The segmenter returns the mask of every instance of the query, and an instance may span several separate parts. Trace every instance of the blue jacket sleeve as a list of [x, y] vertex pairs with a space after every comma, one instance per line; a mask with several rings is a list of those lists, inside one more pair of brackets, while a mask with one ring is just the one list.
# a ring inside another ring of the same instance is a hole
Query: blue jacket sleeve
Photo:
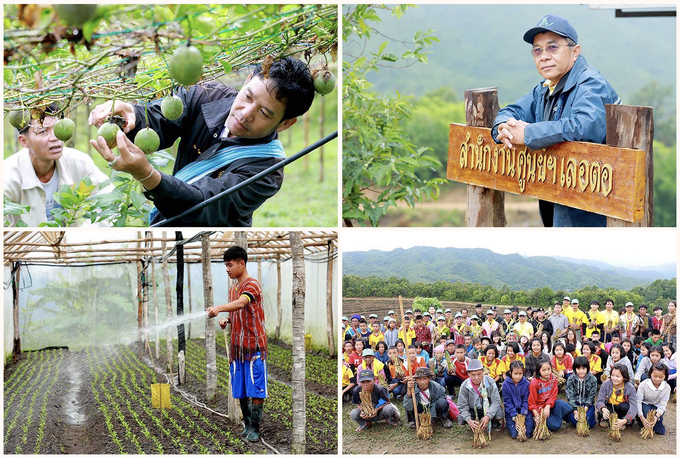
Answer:
[[598, 143], [604, 143], [606, 134], [606, 123], [605, 104], [610, 102], [611, 94], [602, 78], [589, 77], [577, 85], [570, 97], [574, 101], [569, 112], [560, 119], [555, 121], [545, 121], [534, 123], [526, 127], [524, 133], [524, 140], [527, 147], [532, 150], [540, 150], [564, 141], [582, 141]]
[[528, 416], [529, 412], [528, 404], [529, 390], [528, 382], [523, 389], [521, 393], [521, 408], [519, 413]]
[[540, 86], [538, 86], [521, 98], [515, 103], [502, 108], [498, 113], [494, 121], [491, 133], [493, 138], [496, 143], [500, 143], [497, 138], [498, 130], [498, 126], [511, 118], [524, 121], [529, 123], [533, 123], [536, 121], [534, 116], [537, 97], [537, 91], [540, 91]]
[[515, 417], [518, 413], [512, 401], [512, 392], [511, 394], [512, 389], [509, 383], [504, 382], [503, 385], [502, 393], [506, 415], [510, 417]]

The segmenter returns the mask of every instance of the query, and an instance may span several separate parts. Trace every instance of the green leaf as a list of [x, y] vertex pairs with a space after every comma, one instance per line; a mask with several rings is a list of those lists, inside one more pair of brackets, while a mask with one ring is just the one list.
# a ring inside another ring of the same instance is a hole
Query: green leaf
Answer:
[[386, 53], [381, 56], [381, 60], [392, 62], [395, 62], [399, 59], [395, 55], [390, 53]]
[[226, 60], [219, 61], [223, 67], [224, 70], [227, 74], [231, 72], [232, 68], [232, 64], [226, 61]]

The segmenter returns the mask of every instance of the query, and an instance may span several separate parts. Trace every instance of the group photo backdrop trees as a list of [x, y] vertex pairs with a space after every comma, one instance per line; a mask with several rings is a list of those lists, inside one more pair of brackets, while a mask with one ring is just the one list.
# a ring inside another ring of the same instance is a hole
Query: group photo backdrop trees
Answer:
[[[304, 263], [304, 296], [305, 317], [299, 325], [301, 346], [296, 351], [291, 324], [293, 304], [293, 263], [288, 232], [228, 232], [166, 231], [126, 232], [102, 230], [70, 232], [4, 232], [5, 324], [5, 402], [12, 407], [5, 410], [5, 453], [32, 451], [78, 453], [269, 453], [336, 453], [337, 449], [337, 362], [332, 337], [339, 298], [336, 232], [297, 232]], [[206, 336], [206, 300], [209, 296], [215, 306], [228, 302], [229, 278], [221, 255], [235, 243], [248, 244], [248, 273], [262, 282], [268, 338], [269, 399], [265, 403], [261, 433], [265, 442], [251, 445], [237, 438], [240, 426], [228, 408], [229, 364], [226, 352], [228, 336], [212, 318], [213, 341]], [[29, 411], [24, 424], [18, 411], [33, 403], [22, 390], [40, 382], [32, 377], [49, 370], [58, 386], [70, 379], [79, 381], [68, 390], [57, 390], [40, 397], [46, 407], [39, 421], [38, 412]], [[151, 409], [149, 383], [170, 383], [178, 388], [171, 390], [172, 408], [154, 414]], [[71, 405], [81, 419], [78, 424], [60, 419], [51, 430], [52, 415], [62, 415]], [[291, 407], [295, 403], [306, 413], [297, 426], [296, 446], [292, 441], [294, 424]], [[82, 435], [82, 447], [66, 444], [63, 431]], [[294, 388], [293, 366], [301, 363], [307, 369]], [[100, 435], [107, 445], [89, 435], [95, 424], [100, 425]], [[215, 392], [209, 393], [208, 378], [215, 374]], [[36, 437], [52, 434], [50, 447]], [[206, 297], [203, 279], [209, 278], [212, 285]], [[16, 383], [23, 374], [27, 376], [27, 384]], [[205, 259], [209, 269], [205, 275], [201, 261]], [[72, 404], [61, 399], [69, 396], [76, 401]], [[38, 372], [29, 369], [39, 361]], [[35, 429], [44, 416], [46, 423]], [[182, 307], [178, 307], [180, 285]], [[209, 345], [213, 348], [212, 364]]]
[[[74, 120], [75, 133], [65, 144], [90, 154], [98, 167], [110, 177], [115, 189], [108, 197], [78, 203], [81, 218], [106, 219], [116, 226], [144, 226], [151, 206], [141, 194], [141, 187], [128, 174], [112, 171], [88, 142], [97, 137], [97, 128], [88, 125], [89, 112], [97, 105], [109, 100], [142, 104], [151, 103], [172, 95], [181, 85], [169, 72], [175, 51], [189, 45], [199, 51], [203, 70], [197, 85], [216, 80], [239, 89], [255, 65], [287, 56], [293, 56], [306, 62], [312, 71], [326, 68], [337, 74], [337, 5], [98, 5], [85, 17], [77, 17], [64, 4], [59, 9], [46, 5], [4, 5], [4, 70], [5, 158], [20, 149], [15, 129], [10, 126], [8, 114], [22, 109], [34, 119], [41, 120], [46, 106], [57, 102], [60, 116]], [[337, 141], [331, 141], [324, 148], [286, 168], [287, 183], [276, 198], [289, 204], [265, 205], [256, 216], [257, 226], [332, 226], [337, 222]], [[317, 94], [311, 110], [300, 119], [301, 125], [280, 137], [289, 156], [337, 129], [337, 91], [325, 96]], [[171, 174], [177, 146], [150, 154], [152, 165]], [[305, 205], [303, 197], [311, 189], [316, 197]], [[199, 62], [181, 61], [181, 67], [195, 68]], [[73, 221], [65, 220], [53, 225], [70, 225]], [[67, 198], [62, 206], [67, 207], [75, 205]], [[67, 194], [76, 194], [76, 190], [62, 190]]]

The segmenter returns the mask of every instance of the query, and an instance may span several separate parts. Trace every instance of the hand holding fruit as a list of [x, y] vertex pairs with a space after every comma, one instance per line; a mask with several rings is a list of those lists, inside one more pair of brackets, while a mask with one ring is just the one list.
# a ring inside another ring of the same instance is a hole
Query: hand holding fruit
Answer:
[[130, 173], [137, 180], [143, 180], [144, 187], [148, 190], [155, 188], [161, 181], [160, 173], [153, 173], [153, 167], [147, 159], [143, 151], [129, 140], [123, 132], [119, 130], [116, 137], [117, 145], [120, 151], [120, 156], [117, 157], [111, 150], [103, 137], [99, 136], [97, 140], [89, 140], [93, 147], [99, 152], [103, 159], [109, 162], [115, 161], [112, 167], [114, 170]]
[[[106, 118], [112, 115], [111, 110], [114, 101], [108, 101], [95, 107], [91, 112], [88, 119], [88, 125], [99, 127], [106, 121]], [[116, 101], [115, 106], [115, 114], [124, 118], [126, 122], [124, 129], [124, 132], [128, 132], [134, 128], [136, 124], [136, 118], [134, 109], [132, 105], [128, 103], [120, 101]]]

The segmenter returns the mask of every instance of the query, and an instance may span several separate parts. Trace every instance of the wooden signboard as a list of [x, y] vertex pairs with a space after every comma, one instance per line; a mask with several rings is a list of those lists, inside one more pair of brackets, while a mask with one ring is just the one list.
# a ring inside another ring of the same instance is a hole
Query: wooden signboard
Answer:
[[645, 179], [645, 151], [581, 142], [564, 142], [536, 152], [525, 147], [512, 150], [494, 142], [491, 136], [491, 129], [473, 127], [452, 123], [450, 127], [447, 178], [452, 180], [507, 192], [533, 197], [632, 222], [639, 222], [644, 215]]

